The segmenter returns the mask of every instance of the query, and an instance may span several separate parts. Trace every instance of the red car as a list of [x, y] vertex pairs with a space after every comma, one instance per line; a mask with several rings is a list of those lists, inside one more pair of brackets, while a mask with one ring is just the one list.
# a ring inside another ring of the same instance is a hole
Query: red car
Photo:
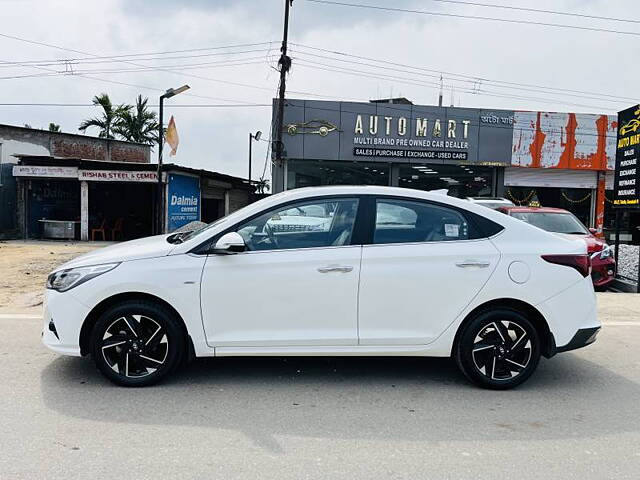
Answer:
[[598, 289], [603, 289], [613, 281], [615, 276], [615, 262], [612, 250], [606, 242], [594, 235], [596, 229], [588, 229], [569, 211], [557, 208], [541, 207], [508, 206], [498, 208], [497, 210], [550, 232], [565, 236], [583, 238], [587, 244], [588, 252], [591, 256], [592, 266], [592, 278], [594, 286]]

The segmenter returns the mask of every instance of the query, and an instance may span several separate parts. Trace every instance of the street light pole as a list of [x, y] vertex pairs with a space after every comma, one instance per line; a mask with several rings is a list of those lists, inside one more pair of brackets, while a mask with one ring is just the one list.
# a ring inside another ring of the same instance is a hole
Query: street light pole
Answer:
[[157, 207], [156, 216], [156, 225], [155, 234], [163, 234], [163, 220], [164, 210], [162, 200], [163, 202], [162, 181], [162, 157], [164, 140], [163, 139], [164, 130], [163, 117], [163, 105], [165, 96], [164, 94], [159, 97], [159, 117], [158, 140], [158, 155], [157, 178], [157, 196], [156, 203]]
[[157, 201], [156, 234], [162, 234], [164, 231], [164, 209], [163, 188], [162, 177], [163, 155], [164, 134], [163, 113], [163, 109], [164, 99], [170, 98], [189, 89], [189, 85], [184, 85], [176, 89], [170, 88], [163, 94], [159, 98], [159, 118], [158, 141], [158, 156], [157, 179]]
[[261, 131], [257, 131], [255, 134], [249, 133], [249, 161], [248, 176], [249, 184], [251, 184], [252, 178], [252, 142], [253, 140], [258, 141], [260, 140], [262, 133]]

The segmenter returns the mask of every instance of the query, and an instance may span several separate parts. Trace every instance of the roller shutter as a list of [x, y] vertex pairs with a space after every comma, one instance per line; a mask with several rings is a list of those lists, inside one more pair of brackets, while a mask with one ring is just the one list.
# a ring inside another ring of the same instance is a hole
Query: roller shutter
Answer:
[[546, 169], [536, 168], [524, 168], [510, 167], [505, 169], [505, 173], [504, 182], [505, 186], [542, 187], [573, 188], [585, 188], [592, 189], [597, 188], [597, 172], [586, 170], [571, 170], [550, 168]]

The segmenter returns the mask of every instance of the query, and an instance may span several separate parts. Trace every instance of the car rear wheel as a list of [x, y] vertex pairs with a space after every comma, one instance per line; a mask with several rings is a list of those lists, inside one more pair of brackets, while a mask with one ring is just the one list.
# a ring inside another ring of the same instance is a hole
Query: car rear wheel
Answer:
[[184, 352], [184, 336], [177, 319], [173, 313], [154, 303], [143, 301], [129, 301], [110, 308], [99, 317], [92, 331], [92, 348], [93, 358], [99, 370], [111, 381], [121, 386], [146, 386], [156, 383], [173, 371], [180, 362]]
[[538, 364], [541, 350], [538, 332], [528, 319], [517, 311], [506, 309], [497, 309], [481, 313], [467, 324], [458, 341], [455, 356], [458, 366], [469, 379], [481, 387], [492, 389], [509, 389], [521, 384], [531, 376]]

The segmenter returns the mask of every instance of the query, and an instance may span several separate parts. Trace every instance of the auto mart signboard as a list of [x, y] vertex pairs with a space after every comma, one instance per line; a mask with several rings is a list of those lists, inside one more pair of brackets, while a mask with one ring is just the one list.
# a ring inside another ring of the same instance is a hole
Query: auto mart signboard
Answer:
[[640, 169], [638, 163], [640, 156], [640, 104], [621, 111], [618, 115], [618, 134], [617, 138], [613, 203], [615, 207], [636, 208], [640, 207]]
[[591, 170], [613, 169], [615, 154], [617, 117], [607, 115], [482, 109], [381, 103], [343, 102], [292, 99], [286, 101], [283, 122], [283, 138], [285, 157], [291, 159], [393, 162], [406, 163], [443, 163]]
[[500, 165], [510, 165], [513, 117], [514, 111], [456, 108], [399, 104], [320, 101], [308, 100], [287, 100], [284, 113], [284, 125], [283, 140], [287, 158], [324, 160], [365, 161], [382, 161], [408, 163], [466, 163]]

